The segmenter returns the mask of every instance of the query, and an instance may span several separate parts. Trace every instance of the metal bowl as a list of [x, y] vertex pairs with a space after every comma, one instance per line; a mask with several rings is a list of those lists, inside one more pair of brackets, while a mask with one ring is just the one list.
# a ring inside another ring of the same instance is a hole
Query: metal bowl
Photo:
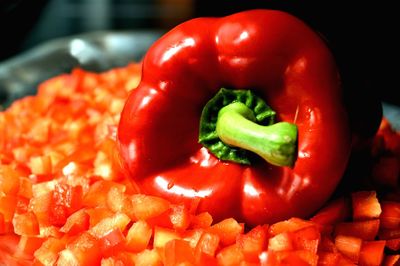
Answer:
[[68, 73], [75, 67], [79, 66], [88, 71], [103, 71], [114, 67], [123, 66], [131, 62], [139, 62], [149, 47], [155, 40], [161, 36], [161, 32], [151, 31], [99, 31], [66, 37], [49, 41], [8, 60], [0, 62], [0, 104], [3, 109], [10, 105], [13, 101], [24, 96], [34, 94], [38, 84], [47, 79], [62, 73]]

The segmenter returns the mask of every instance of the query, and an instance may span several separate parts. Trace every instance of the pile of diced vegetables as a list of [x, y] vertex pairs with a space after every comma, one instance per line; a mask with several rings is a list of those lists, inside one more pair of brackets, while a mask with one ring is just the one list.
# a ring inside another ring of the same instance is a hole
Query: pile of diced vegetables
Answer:
[[[176, 205], [160, 198], [141, 194], [132, 181], [126, 178], [120, 165], [116, 145], [116, 131], [120, 114], [129, 91], [136, 87], [140, 78], [140, 64], [131, 64], [122, 68], [118, 68], [102, 73], [91, 73], [78, 68], [67, 74], [55, 77], [41, 84], [36, 96], [29, 96], [17, 101], [8, 109], [0, 113], [0, 265], [206, 265], [397, 265], [400, 261], [400, 191], [399, 187], [400, 147], [400, 136], [384, 118], [374, 142], [374, 162], [372, 174], [369, 181], [380, 189], [355, 191], [349, 195], [335, 198], [308, 220], [293, 218], [273, 224], [265, 224], [250, 228], [232, 218], [216, 221], [206, 212], [196, 212], [196, 202], [191, 206]], [[390, 191], [383, 194], [375, 191]]]

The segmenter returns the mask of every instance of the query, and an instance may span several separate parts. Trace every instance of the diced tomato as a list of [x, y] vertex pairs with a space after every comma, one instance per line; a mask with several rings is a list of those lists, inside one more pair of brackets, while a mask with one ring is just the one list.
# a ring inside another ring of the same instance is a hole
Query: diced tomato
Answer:
[[382, 210], [375, 191], [361, 191], [352, 193], [353, 220], [365, 220], [379, 218]]
[[363, 241], [360, 253], [359, 262], [360, 265], [377, 266], [381, 265], [382, 261], [383, 261], [384, 255], [385, 241]]
[[380, 220], [378, 219], [372, 219], [374, 220], [369, 220], [359, 221], [340, 223], [335, 226], [335, 235], [343, 235], [352, 236], [360, 238], [364, 240], [370, 241], [375, 239], [378, 233], [380, 225]]
[[237, 238], [239, 234], [243, 233], [244, 229], [242, 225], [238, 223], [235, 219], [231, 218], [228, 218], [216, 224], [212, 225], [209, 229], [210, 232], [215, 234], [219, 236], [221, 243], [226, 246], [235, 243], [236, 239]]
[[60, 229], [60, 231], [69, 235], [76, 235], [80, 233], [89, 229], [89, 216], [85, 210], [81, 209], [70, 215], [67, 219], [64, 225]]
[[126, 247], [127, 249], [133, 252], [139, 252], [145, 249], [149, 244], [150, 240], [152, 236], [152, 229], [145, 221], [141, 220], [140, 220], [136, 222], [130, 227], [126, 237], [126, 242], [127, 240]]
[[400, 202], [386, 201], [381, 202], [382, 212], [380, 216], [381, 223], [381, 227], [387, 229], [395, 229], [400, 227]]
[[180, 265], [184, 263], [188, 263], [188, 265], [192, 265], [195, 263], [194, 250], [192, 249], [187, 241], [180, 239], [174, 239], [166, 243], [164, 251], [164, 259], [165, 257], [164, 265], [167, 266], [171, 266]]
[[338, 235], [335, 239], [335, 245], [339, 252], [340, 252], [344, 255], [354, 263], [358, 263], [362, 244], [362, 240], [359, 238], [350, 236]]

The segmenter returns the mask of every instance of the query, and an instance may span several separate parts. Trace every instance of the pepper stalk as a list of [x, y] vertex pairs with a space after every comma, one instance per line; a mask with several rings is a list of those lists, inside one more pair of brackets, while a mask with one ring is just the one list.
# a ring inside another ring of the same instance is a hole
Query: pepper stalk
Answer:
[[250, 164], [250, 156], [248, 151], [255, 153], [269, 163], [278, 166], [293, 166], [296, 159], [297, 149], [297, 125], [286, 122], [281, 122], [275, 123], [275, 113], [264, 101], [249, 90], [228, 90], [223, 88], [206, 105], [203, 110], [200, 125], [199, 142], [203, 144], [212, 153], [219, 159], [245, 164]]

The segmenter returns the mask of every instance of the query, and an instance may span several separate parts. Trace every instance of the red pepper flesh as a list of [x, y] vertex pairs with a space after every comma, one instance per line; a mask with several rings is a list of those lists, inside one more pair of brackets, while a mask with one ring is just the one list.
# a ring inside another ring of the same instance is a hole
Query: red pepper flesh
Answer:
[[[201, 198], [197, 211], [209, 211], [217, 221], [232, 216], [251, 225], [263, 223], [271, 223], [294, 216], [305, 217], [316, 211], [332, 194], [340, 180], [346, 167], [351, 149], [351, 134], [346, 111], [343, 103], [338, 71], [333, 57], [322, 39], [302, 21], [284, 12], [268, 10], [251, 10], [220, 18], [197, 18], [179, 25], [163, 36], [150, 48], [144, 58], [142, 79], [139, 85], [130, 95], [122, 112], [118, 132], [118, 138], [121, 155], [130, 174], [144, 193], [165, 197], [172, 201], [190, 205], [192, 201]], [[218, 160], [197, 142], [200, 116], [204, 106], [221, 87], [236, 89], [251, 89], [267, 103], [277, 114], [277, 120], [295, 123], [298, 129], [298, 144], [297, 159], [293, 167], [278, 167], [261, 160], [249, 166]]]

